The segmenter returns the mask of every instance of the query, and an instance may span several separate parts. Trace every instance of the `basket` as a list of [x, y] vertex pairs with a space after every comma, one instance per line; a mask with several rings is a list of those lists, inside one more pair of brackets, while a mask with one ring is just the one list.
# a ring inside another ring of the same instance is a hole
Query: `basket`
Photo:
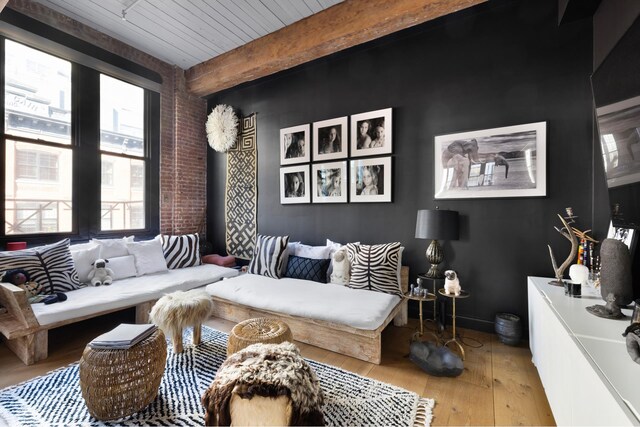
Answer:
[[80, 385], [83, 397], [90, 414], [98, 420], [113, 420], [130, 415], [141, 410], [154, 400], [157, 395], [166, 364], [167, 348], [165, 337], [162, 331], [158, 329], [151, 335], [139, 343], [128, 349], [96, 349], [86, 346], [79, 364]]
[[227, 350], [227, 356], [232, 354], [252, 344], [259, 343], [267, 344], [270, 343], [278, 344], [286, 341], [293, 342], [293, 335], [288, 325], [280, 320], [271, 318], [253, 318], [241, 322], [234, 326], [229, 336]]

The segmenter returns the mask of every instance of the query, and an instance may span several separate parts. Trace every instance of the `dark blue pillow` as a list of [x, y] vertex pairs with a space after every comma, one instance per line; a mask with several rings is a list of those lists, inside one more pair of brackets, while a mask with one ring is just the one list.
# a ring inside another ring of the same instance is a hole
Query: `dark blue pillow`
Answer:
[[289, 258], [286, 271], [284, 277], [308, 280], [314, 281], [322, 283], [326, 283], [327, 270], [330, 263], [330, 259], [312, 259], [290, 255]]

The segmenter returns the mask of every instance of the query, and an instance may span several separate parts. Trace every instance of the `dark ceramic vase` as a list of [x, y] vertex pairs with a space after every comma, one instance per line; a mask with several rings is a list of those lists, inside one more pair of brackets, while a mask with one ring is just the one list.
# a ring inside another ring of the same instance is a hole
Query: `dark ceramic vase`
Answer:
[[500, 341], [507, 345], [515, 346], [519, 344], [522, 336], [522, 326], [520, 317], [516, 315], [507, 313], [498, 313], [495, 317], [495, 331]]
[[601, 297], [606, 300], [607, 295], [611, 293], [616, 297], [615, 301], [616, 305], [623, 307], [629, 304], [633, 301], [633, 288], [631, 276], [631, 261], [628, 248], [623, 242], [613, 239], [606, 239], [601, 243], [600, 254], [601, 262], [600, 281]]

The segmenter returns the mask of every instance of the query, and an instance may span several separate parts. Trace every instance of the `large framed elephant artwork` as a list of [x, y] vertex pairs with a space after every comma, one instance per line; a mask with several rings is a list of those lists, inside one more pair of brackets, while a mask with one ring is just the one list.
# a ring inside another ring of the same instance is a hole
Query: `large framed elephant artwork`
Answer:
[[492, 198], [527, 197], [546, 196], [546, 122], [533, 123], [445, 135], [435, 136], [435, 199]]

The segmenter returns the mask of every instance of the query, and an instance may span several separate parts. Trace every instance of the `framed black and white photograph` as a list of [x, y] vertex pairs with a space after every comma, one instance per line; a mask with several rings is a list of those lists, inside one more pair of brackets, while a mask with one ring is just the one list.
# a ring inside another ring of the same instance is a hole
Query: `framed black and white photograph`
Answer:
[[322, 163], [312, 165], [313, 191], [313, 203], [347, 203], [347, 161]]
[[280, 168], [281, 204], [291, 204], [310, 203], [310, 195], [309, 164]]
[[310, 125], [308, 124], [285, 128], [280, 130], [280, 143], [281, 165], [303, 163], [310, 161]]
[[527, 124], [445, 135], [435, 137], [434, 169], [435, 177], [435, 199], [492, 198], [525, 197], [546, 196], [546, 121]]
[[392, 108], [385, 109], [362, 113], [351, 116], [351, 156], [355, 157], [386, 154], [392, 154]]
[[348, 135], [347, 128], [348, 122], [347, 117], [336, 118], [313, 123], [313, 133], [315, 142], [312, 156], [314, 161], [321, 161], [339, 159], [347, 157], [348, 147]]
[[392, 166], [391, 157], [377, 158], [354, 160], [350, 160], [350, 202], [391, 202]]

